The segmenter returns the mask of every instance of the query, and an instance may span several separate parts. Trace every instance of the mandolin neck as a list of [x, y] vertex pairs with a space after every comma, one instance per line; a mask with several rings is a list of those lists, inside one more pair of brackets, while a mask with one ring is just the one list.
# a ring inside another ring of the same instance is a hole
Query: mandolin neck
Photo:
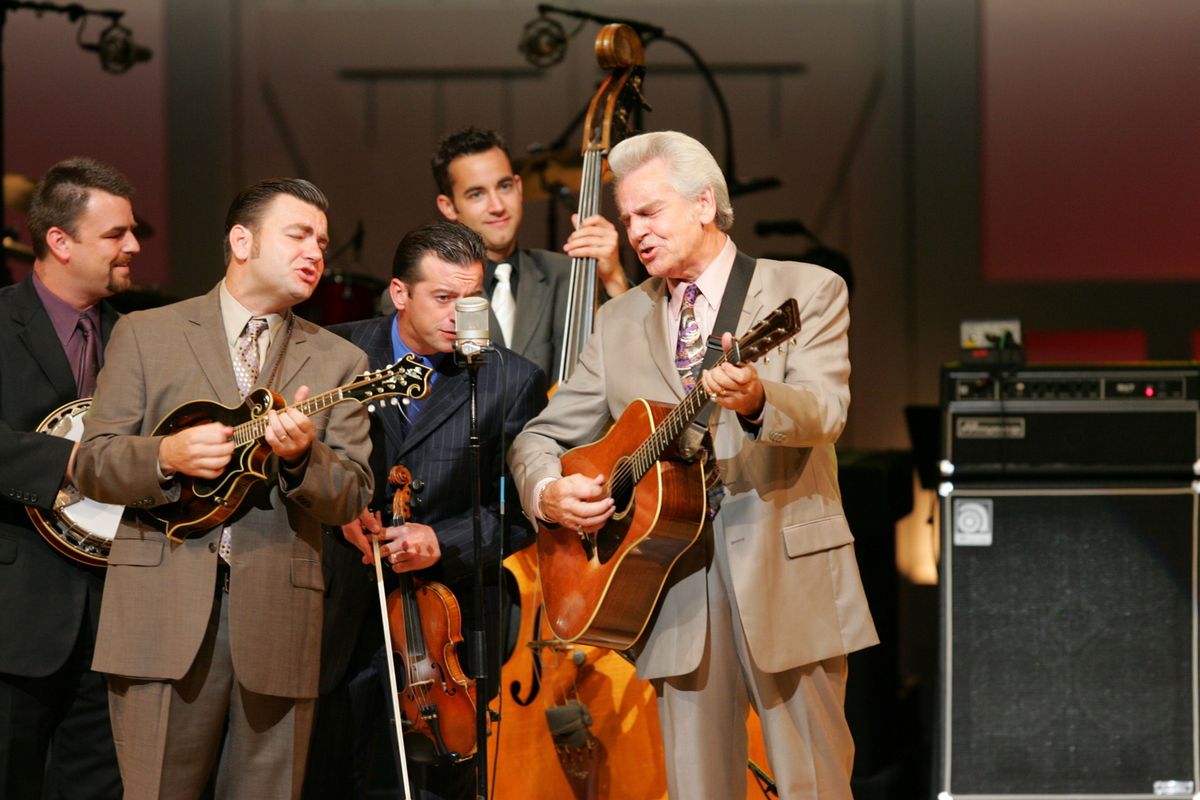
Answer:
[[[346, 394], [347, 387], [340, 387], [306, 399], [293, 407], [307, 416], [311, 416], [341, 402], [358, 398]], [[267, 418], [265, 414], [235, 426], [232, 439], [237, 446], [248, 444], [259, 440], [264, 437], [267, 426]]]

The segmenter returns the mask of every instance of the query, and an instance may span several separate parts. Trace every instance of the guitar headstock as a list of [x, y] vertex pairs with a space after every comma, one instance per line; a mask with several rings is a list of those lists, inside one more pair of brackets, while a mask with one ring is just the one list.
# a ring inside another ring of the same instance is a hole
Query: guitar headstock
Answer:
[[728, 354], [728, 358], [731, 362], [739, 364], [754, 361], [773, 348], [785, 342], [800, 331], [800, 318], [798, 304], [794, 298], [789, 298], [770, 314], [734, 342]]
[[369, 410], [373, 411], [375, 403], [393, 397], [393, 403], [398, 402], [398, 398], [420, 399], [429, 393], [429, 377], [432, 372], [432, 368], [424, 364], [414, 355], [410, 353], [389, 366], [362, 373], [356, 377], [354, 381], [343, 389], [343, 396], [367, 405]]

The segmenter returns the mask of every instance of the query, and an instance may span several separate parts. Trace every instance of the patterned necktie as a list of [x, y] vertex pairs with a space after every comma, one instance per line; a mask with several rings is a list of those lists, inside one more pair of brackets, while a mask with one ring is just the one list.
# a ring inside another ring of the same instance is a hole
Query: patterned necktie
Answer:
[[675, 355], [675, 365], [680, 375], [685, 390], [689, 392], [695, 387], [704, 350], [704, 338], [701, 333], [694, 309], [695, 302], [700, 293], [697, 284], [691, 283], [686, 286], [681, 307], [679, 332]]
[[94, 394], [98, 369], [98, 339], [95, 323], [91, 316], [85, 313], [78, 318], [76, 329], [83, 337], [83, 345], [79, 359], [77, 374], [77, 389], [79, 398], [89, 397]]
[[507, 263], [499, 263], [495, 269], [496, 282], [491, 294], [491, 308], [501, 328], [504, 345], [511, 348], [513, 346], [512, 335], [516, 308], [516, 304], [512, 289], [511, 280], [512, 266]]
[[263, 318], [253, 317], [247, 323], [236, 343], [234, 363], [234, 372], [240, 395], [244, 398], [253, 389], [258, 377], [260, 365], [258, 343], [259, 336], [268, 328], [267, 320]]

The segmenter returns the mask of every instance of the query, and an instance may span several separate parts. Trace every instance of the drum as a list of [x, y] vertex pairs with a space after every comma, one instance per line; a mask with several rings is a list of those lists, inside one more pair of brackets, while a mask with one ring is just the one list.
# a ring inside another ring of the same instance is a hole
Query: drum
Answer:
[[388, 284], [369, 275], [333, 270], [324, 275], [309, 299], [296, 307], [296, 312], [302, 317], [320, 325], [326, 325], [361, 320], [380, 315], [383, 294]]

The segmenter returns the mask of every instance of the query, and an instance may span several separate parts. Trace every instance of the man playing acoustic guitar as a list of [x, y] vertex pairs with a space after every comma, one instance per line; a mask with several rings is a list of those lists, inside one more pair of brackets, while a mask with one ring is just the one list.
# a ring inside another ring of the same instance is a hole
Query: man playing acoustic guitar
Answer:
[[[299, 796], [317, 688], [322, 604], [321, 525], [352, 521], [371, 495], [367, 412], [355, 403], [340, 403], [311, 418], [294, 406], [265, 413], [265, 460], [252, 466], [263, 473], [228, 520], [192, 535], [167, 539], [162, 510], [248, 460], [246, 443], [237, 443], [233, 426], [218, 420], [155, 436], [156, 425], [184, 403], [205, 400], [244, 412], [263, 386], [300, 404], [310, 392], [348, 386], [368, 366], [365, 355], [346, 341], [290, 313], [291, 307], [309, 297], [321, 276], [327, 242], [326, 198], [315, 185], [299, 179], [272, 179], [254, 185], [235, 197], [225, 221], [226, 277], [207, 295], [124, 317], [115, 327], [77, 458], [77, 483], [89, 497], [129, 508], [113, 542], [93, 667], [109, 674], [114, 735], [127, 799], [198, 797], [219, 759], [215, 788], [219, 797], [292, 798]], [[212, 497], [214, 507], [226, 505], [227, 496]]]
[[[718, 483], [689, 489], [695, 542], [651, 590], [630, 639], [638, 638], [638, 674], [655, 684], [671, 798], [744, 798], [746, 791], [746, 719], [750, 702], [761, 716], [770, 765], [782, 798], [849, 798], [853, 744], [843, 711], [847, 653], [878, 642], [858, 574], [851, 536], [841, 505], [833, 445], [844, 427], [849, 400], [847, 287], [841, 277], [814, 265], [753, 259], [738, 252], [727, 233], [734, 219], [726, 183], [714, 158], [698, 141], [677, 132], [659, 132], [629, 138], [612, 148], [608, 161], [617, 179], [616, 199], [628, 239], [652, 278], [603, 306], [577, 369], [514, 443], [509, 458], [525, 512], [541, 526], [539, 546], [549, 622], [557, 624], [550, 588], [558, 554], [575, 554], [581, 574], [558, 585], [576, 586], [615, 556], [613, 529], [652, 540], [663, 519], [639, 504], [655, 490], [639, 485], [633, 498], [608, 489], [631, 471], [629, 461], [564, 476], [560, 460], [567, 449], [591, 443], [638, 398], [675, 405], [697, 386], [715, 406], [707, 427]], [[709, 335], [717, 334], [726, 348], [789, 298], [799, 307], [795, 339], [755, 365], [732, 356], [700, 373]], [[630, 596], [646, 590], [644, 572], [622, 586], [619, 566], [609, 591], [628, 609]], [[609, 629], [582, 633], [580, 641], [612, 640]], [[552, 535], [562, 545], [555, 553], [540, 547]], [[620, 422], [605, 439], [621, 436]], [[653, 467], [642, 483], [658, 480]], [[647, 544], [631, 560], [655, 549]]]

